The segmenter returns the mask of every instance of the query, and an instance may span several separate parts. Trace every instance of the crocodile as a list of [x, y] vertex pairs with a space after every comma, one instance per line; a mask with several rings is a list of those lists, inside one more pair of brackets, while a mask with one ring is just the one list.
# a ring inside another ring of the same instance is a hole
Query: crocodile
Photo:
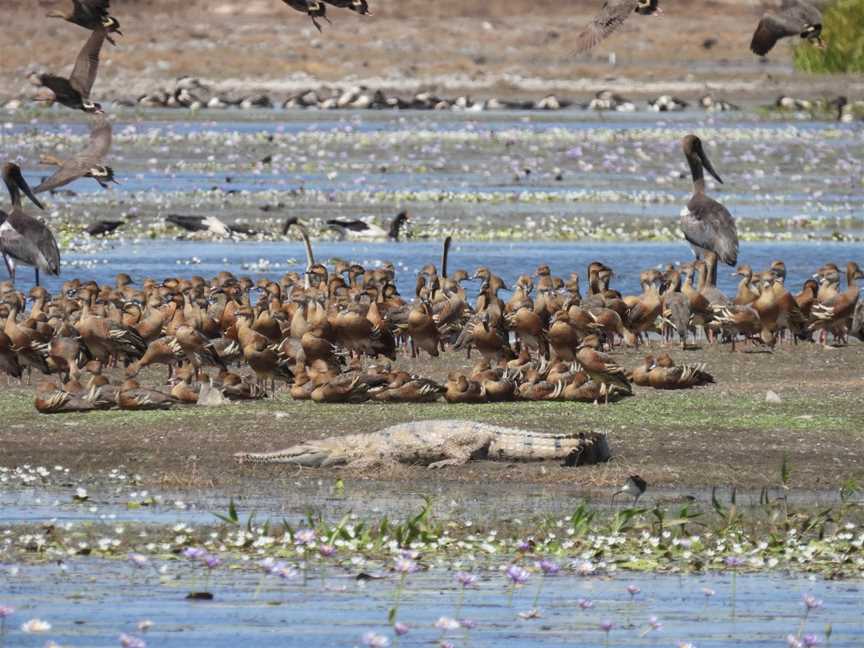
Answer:
[[274, 452], [253, 453], [245, 452], [234, 454], [235, 460], [242, 464], [289, 464], [311, 467], [345, 466], [356, 469], [399, 463], [426, 466], [433, 468], [463, 465], [471, 459], [519, 461], [561, 460], [563, 465], [572, 466], [605, 462], [611, 457], [605, 433], [599, 432], [541, 433], [461, 420], [426, 420], [397, 424], [373, 433], [348, 435], [307, 442]]

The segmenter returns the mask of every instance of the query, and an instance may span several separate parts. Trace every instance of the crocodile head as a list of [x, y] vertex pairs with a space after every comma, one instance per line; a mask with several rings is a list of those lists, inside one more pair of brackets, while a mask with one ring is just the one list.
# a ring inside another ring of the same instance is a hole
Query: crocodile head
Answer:
[[327, 467], [346, 463], [346, 458], [339, 453], [331, 449], [312, 444], [302, 444], [282, 450], [266, 453], [235, 453], [234, 458], [238, 464], [271, 464], [276, 463], [312, 467]]

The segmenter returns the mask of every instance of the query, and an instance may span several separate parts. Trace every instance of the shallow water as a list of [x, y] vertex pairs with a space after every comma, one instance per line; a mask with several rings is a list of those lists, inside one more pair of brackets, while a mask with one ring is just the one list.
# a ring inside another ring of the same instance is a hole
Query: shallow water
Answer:
[[[212, 277], [222, 270], [228, 270], [238, 275], [277, 280], [287, 271], [303, 271], [306, 265], [304, 248], [298, 242], [262, 242], [140, 241], [119, 243], [107, 242], [99, 249], [89, 253], [71, 253], [64, 256], [67, 266], [59, 278], [47, 277], [44, 283], [52, 291], [56, 291], [65, 279], [72, 277], [112, 284], [117, 271], [128, 272], [137, 284], [145, 277], [194, 276]], [[503, 277], [510, 287], [520, 274], [532, 274], [540, 263], [548, 263], [554, 273], [566, 279], [571, 271], [578, 271], [584, 277], [587, 264], [598, 259], [616, 270], [612, 285], [626, 294], [640, 293], [639, 272], [648, 268], [692, 260], [692, 254], [685, 243], [571, 243], [540, 241], [526, 242], [457, 242], [451, 248], [450, 271], [462, 268], [471, 273], [482, 264]], [[372, 268], [388, 260], [397, 267], [397, 286], [406, 298], [412, 298], [417, 271], [427, 263], [440, 264], [441, 244], [436, 241], [388, 243], [323, 242], [315, 245], [316, 260], [323, 261], [339, 257]], [[744, 242], [739, 261], [760, 270], [768, 267], [774, 259], [786, 261], [790, 289], [797, 291], [805, 279], [826, 262], [832, 261], [843, 267], [848, 259], [862, 261], [860, 243], [784, 242]], [[718, 272], [718, 287], [733, 295], [737, 282], [724, 265]], [[33, 280], [32, 271], [21, 269], [19, 287], [26, 290]], [[465, 284], [470, 294], [474, 294], [479, 284]]]
[[[623, 575], [586, 578], [569, 574], [545, 578], [537, 603], [542, 618], [525, 620], [516, 616], [532, 607], [541, 576], [535, 574], [514, 595], [510, 606], [505, 576], [496, 570], [479, 572], [478, 589], [467, 589], [461, 609], [457, 612], [459, 593], [450, 570], [432, 565], [432, 570], [408, 575], [397, 618], [412, 628], [400, 643], [406, 646], [428, 645], [446, 638], [459, 646], [604, 645], [603, 619], [613, 621], [609, 646], [671, 646], [682, 640], [701, 647], [786, 645], [785, 636], [798, 631], [804, 612], [802, 596], [808, 593], [824, 601], [824, 607], [812, 612], [804, 630], [824, 637], [825, 625], [832, 624], [831, 646], [852, 648], [864, 645], [864, 622], [861, 615], [864, 593], [861, 582], [834, 582], [800, 577], [718, 574], [684, 577], [676, 575]], [[147, 618], [155, 623], [146, 636], [150, 646], [205, 646], [213, 648], [234, 646], [239, 639], [253, 645], [306, 646], [357, 646], [367, 630], [393, 637], [387, 626], [388, 610], [393, 604], [398, 577], [389, 571], [373, 570], [385, 578], [364, 583], [353, 577], [370, 567], [312, 569], [304, 586], [302, 576], [287, 581], [268, 577], [257, 599], [254, 591], [263, 582], [253, 566], [215, 569], [211, 580], [184, 560], [155, 560], [140, 571], [120, 561], [70, 559], [61, 564], [21, 566], [16, 574], [0, 581], [0, 601], [18, 609], [10, 624], [9, 646], [41, 647], [49, 637], [65, 646], [115, 646], [121, 632], [137, 634], [136, 623]], [[474, 620], [476, 629], [443, 631], [433, 626], [441, 615]], [[50, 621], [52, 629], [43, 635], [27, 636], [17, 629], [21, 622], [34, 617]], [[184, 601], [185, 593], [204, 589], [215, 593], [213, 602]], [[664, 627], [641, 636], [655, 615]], [[642, 590], [631, 602], [626, 585], [634, 584]], [[593, 607], [581, 610], [578, 600], [591, 599]], [[162, 585], [156, 569], [165, 565]], [[715, 591], [709, 599], [703, 592], [703, 587]]]
[[[216, 214], [228, 222], [241, 221], [273, 231], [275, 220], [257, 211], [260, 205], [282, 203], [286, 212], [318, 225], [327, 218], [372, 216], [388, 221], [399, 207], [411, 207], [418, 232], [439, 234], [442, 228], [471, 231], [472, 237], [507, 236], [512, 229], [523, 238], [566, 238], [574, 223], [636, 221], [647, 227], [657, 220], [673, 223], [692, 190], [679, 142], [684, 133], [697, 132], [708, 142], [708, 153], [726, 184], [709, 181], [710, 190], [742, 222], [780, 219], [804, 224], [796, 234], [859, 231], [864, 223], [861, 205], [864, 131], [860, 126], [789, 118], [787, 122], [750, 113], [707, 114], [697, 110], [678, 113], [595, 114], [590, 112], [461, 114], [368, 112], [229, 112], [179, 116], [162, 111], [118, 112], [110, 160], [122, 184], [106, 192], [86, 178], [69, 187], [78, 195], [51, 197], [51, 218], [85, 223], [95, 217], [127, 217], [134, 223], [153, 223], [170, 212]], [[70, 112], [46, 111], [27, 122], [11, 120], [0, 132], [0, 144], [6, 157], [19, 160], [32, 182], [48, 171], [37, 164], [40, 152], [53, 152], [65, 158], [86, 143], [86, 125], [68, 122]]]

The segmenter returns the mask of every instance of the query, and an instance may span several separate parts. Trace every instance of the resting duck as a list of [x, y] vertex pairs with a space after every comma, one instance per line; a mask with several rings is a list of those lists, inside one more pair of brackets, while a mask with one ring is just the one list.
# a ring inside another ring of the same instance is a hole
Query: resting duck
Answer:
[[[600, 339], [595, 335], [588, 335], [578, 347], [577, 360], [582, 366], [586, 374], [595, 382], [601, 385], [601, 392], [605, 397], [605, 401], [608, 405], [609, 396], [612, 390], [616, 389], [627, 394], [632, 394], [632, 388], [624, 370], [605, 354], [597, 350], [600, 346]], [[598, 399], [594, 401], [596, 405], [600, 399], [598, 394]]]
[[464, 374], [450, 373], [448, 377], [444, 394], [445, 400], [449, 403], [485, 403], [487, 400], [485, 390], [482, 384], [476, 381], [469, 380]]

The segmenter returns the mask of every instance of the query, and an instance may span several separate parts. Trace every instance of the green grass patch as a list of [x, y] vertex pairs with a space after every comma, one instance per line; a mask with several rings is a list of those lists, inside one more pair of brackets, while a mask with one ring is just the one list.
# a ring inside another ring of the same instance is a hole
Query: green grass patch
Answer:
[[823, 27], [822, 34], [827, 46], [823, 51], [805, 42], [798, 43], [795, 47], [794, 61], [796, 69], [804, 72], [821, 74], [854, 73], [864, 73], [864, 19], [864, 0], [838, 0], [823, 13]]

